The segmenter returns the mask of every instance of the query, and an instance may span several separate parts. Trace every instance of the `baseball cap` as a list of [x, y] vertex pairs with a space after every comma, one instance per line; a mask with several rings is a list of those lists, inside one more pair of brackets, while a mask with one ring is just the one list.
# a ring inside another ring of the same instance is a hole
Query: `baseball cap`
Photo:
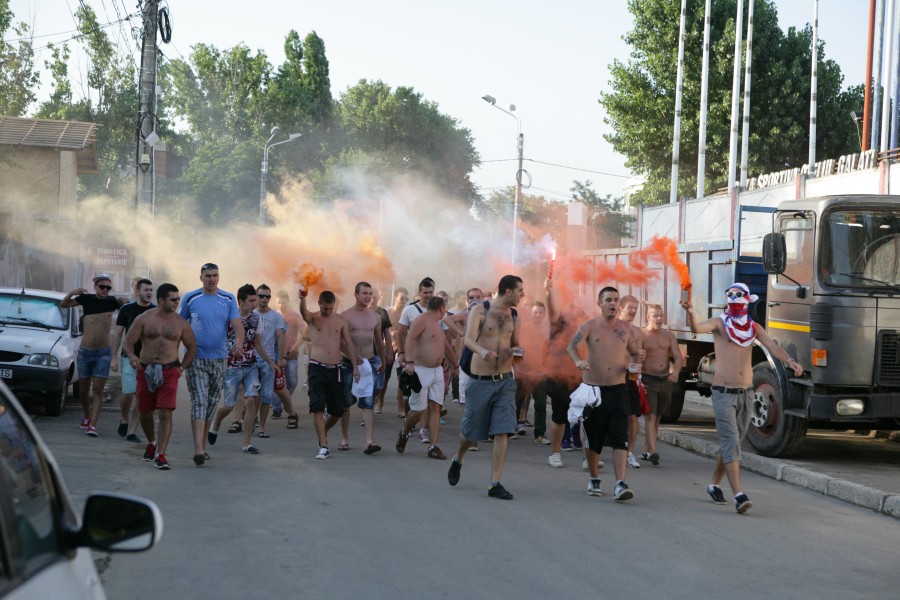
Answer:
[[111, 282], [111, 276], [105, 273], [101, 273], [93, 277], [92, 282], [96, 283], [102, 280], [107, 280]]

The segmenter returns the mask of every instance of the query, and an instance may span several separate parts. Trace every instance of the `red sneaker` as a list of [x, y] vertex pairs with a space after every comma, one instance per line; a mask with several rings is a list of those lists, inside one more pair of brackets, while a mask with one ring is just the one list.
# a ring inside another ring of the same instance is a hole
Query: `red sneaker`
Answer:
[[156, 456], [154, 463], [156, 468], [160, 470], [168, 470], [171, 468], [166, 458], [165, 454], [161, 453]]
[[156, 453], [156, 446], [152, 442], [147, 444], [147, 446], [143, 455], [143, 460], [149, 462], [154, 460]]
[[80, 429], [86, 430], [89, 427], [90, 423], [90, 419], [85, 417], [81, 421]]

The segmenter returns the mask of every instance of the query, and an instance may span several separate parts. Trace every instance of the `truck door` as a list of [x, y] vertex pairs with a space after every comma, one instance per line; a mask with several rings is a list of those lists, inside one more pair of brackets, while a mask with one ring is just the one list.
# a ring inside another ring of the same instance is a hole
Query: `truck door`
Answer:
[[804, 298], [798, 297], [798, 284], [808, 292], [812, 289], [814, 266], [815, 234], [815, 215], [812, 211], [782, 212], [776, 216], [775, 230], [784, 234], [786, 246], [786, 267], [783, 274], [771, 276], [767, 305], [767, 329], [772, 338], [794, 356], [798, 356], [804, 366], [810, 351], [810, 306], [813, 301], [812, 293], [806, 293]]
[[735, 276], [733, 280], [747, 284], [752, 293], [759, 296], [760, 300], [753, 308], [752, 318], [759, 323], [765, 323], [765, 306], [767, 294], [767, 276], [763, 268], [762, 253], [762, 242], [764, 235], [771, 231], [772, 223], [772, 214], [776, 209], [772, 207], [758, 206], [739, 206], [739, 234], [736, 240], [736, 255]]

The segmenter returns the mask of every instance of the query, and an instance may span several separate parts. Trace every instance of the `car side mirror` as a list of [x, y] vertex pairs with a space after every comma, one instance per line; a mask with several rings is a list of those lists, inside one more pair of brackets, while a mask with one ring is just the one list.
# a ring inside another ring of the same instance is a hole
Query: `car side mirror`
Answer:
[[763, 265], [766, 273], [772, 275], [779, 275], [784, 273], [786, 265], [786, 243], [784, 234], [780, 233], [769, 233], [764, 236], [763, 245]]
[[149, 549], [161, 538], [163, 527], [162, 515], [156, 505], [149, 501], [125, 495], [109, 493], [98, 493], [90, 496], [87, 500], [84, 512], [82, 527], [78, 534], [79, 545], [102, 551], [115, 552], [140, 552]]

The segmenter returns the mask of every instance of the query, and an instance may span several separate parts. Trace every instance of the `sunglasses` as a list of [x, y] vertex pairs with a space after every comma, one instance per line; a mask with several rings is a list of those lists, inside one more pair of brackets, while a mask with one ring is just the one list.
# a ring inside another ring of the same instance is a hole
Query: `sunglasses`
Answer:
[[176, 297], [174, 298], [168, 298], [166, 299], [167, 301], [176, 303], [180, 301], [180, 297]]
[[218, 270], [219, 268], [217, 264], [213, 263], [205, 263], [201, 268], [201, 273], [202, 271], [211, 270]]
[[258, 298], [263, 299], [269, 299], [271, 298], [271, 294], [258, 294]]
[[98, 285], [97, 288], [101, 290], [109, 291], [113, 288], [111, 286], [107, 285]]
[[742, 297], [746, 296], [750, 297], [748, 296], [750, 295], [742, 291], [733, 292], [729, 291], [724, 294], [728, 298], [744, 298]]

